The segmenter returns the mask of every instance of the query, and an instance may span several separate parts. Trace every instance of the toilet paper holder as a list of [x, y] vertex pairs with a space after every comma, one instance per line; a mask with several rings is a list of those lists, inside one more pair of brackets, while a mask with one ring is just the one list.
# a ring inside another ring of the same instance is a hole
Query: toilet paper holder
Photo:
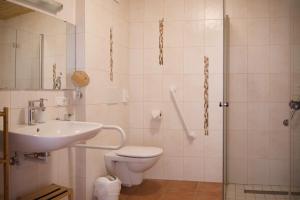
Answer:
[[162, 117], [162, 111], [160, 110], [153, 110], [151, 111], [152, 119], [156, 120], [160, 120]]

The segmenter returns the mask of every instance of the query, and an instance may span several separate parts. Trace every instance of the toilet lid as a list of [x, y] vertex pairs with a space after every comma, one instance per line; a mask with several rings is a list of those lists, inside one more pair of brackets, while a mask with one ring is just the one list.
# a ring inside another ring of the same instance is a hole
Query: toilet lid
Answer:
[[158, 156], [162, 154], [162, 149], [160, 148], [155, 147], [137, 146], [126, 146], [122, 148], [121, 149], [116, 151], [116, 154], [119, 156], [129, 157], [142, 158], [149, 158]]

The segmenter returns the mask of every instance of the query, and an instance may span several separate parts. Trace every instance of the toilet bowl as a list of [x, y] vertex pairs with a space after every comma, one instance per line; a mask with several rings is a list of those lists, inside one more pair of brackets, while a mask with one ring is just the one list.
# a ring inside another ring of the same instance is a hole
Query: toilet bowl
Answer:
[[143, 179], [143, 175], [145, 171], [151, 168], [159, 159], [163, 152], [161, 148], [154, 147], [136, 146], [126, 146], [116, 151], [112, 151], [104, 155], [106, 168], [110, 174], [118, 177], [121, 181], [124, 186], [130, 187], [134, 185], [138, 185], [142, 183]]

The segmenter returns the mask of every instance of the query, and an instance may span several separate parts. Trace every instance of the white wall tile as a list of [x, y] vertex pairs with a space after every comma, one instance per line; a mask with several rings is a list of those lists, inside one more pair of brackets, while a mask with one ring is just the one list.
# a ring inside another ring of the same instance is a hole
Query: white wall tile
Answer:
[[184, 32], [184, 46], [187, 47], [195, 46], [199, 46], [204, 44], [204, 29], [205, 27], [204, 20], [200, 20], [202, 21], [193, 21], [185, 23]]
[[129, 83], [129, 95], [130, 101], [134, 102], [138, 101], [142, 101], [143, 99], [143, 81], [142, 77], [138, 76], [130, 76]]
[[164, 1], [165, 5], [164, 10], [165, 8], [164, 14], [166, 18], [166, 20], [170, 21], [175, 20], [183, 20], [184, 18], [184, 6], [185, 0], [166, 0]]
[[189, 74], [189, 73], [193, 74], [198, 73], [203, 73], [203, 70], [201, 66], [203, 65], [204, 55], [204, 51], [203, 47], [192, 47], [190, 48], [185, 48], [184, 51], [184, 73]]
[[144, 67], [143, 69], [145, 74], [159, 74], [163, 72], [163, 70], [162, 66], [159, 65], [159, 59], [158, 54], [159, 56], [159, 50], [157, 49], [144, 49]]
[[177, 157], [169, 157], [164, 159], [164, 175], [166, 178], [167, 179], [175, 180], [179, 180], [183, 179], [183, 158]]
[[153, 127], [153, 129], [144, 129], [143, 138], [143, 145], [146, 146], [152, 146], [163, 147], [163, 134], [161, 129], [157, 129], [156, 127]]
[[209, 136], [205, 137], [204, 142], [204, 152], [206, 157], [222, 157], [223, 155], [223, 133], [220, 129], [220, 131], [211, 131], [209, 132]]
[[162, 99], [162, 76], [160, 75], [146, 75], [148, 76], [144, 76], [144, 90], [143, 88], [144, 94], [144, 100], [147, 101], [161, 101]]
[[223, 15], [223, 1], [221, 0], [206, 0], [205, 3], [205, 18], [208, 19], [222, 19]]
[[290, 1], [282, 0], [271, 0], [270, 3], [270, 16], [273, 17], [289, 17], [290, 15]]
[[204, 163], [205, 161], [205, 168], [204, 166], [205, 171], [204, 178], [205, 176], [204, 180], [208, 182], [221, 182], [222, 180], [223, 173], [222, 172], [222, 165], [223, 167], [222, 159], [219, 158], [221, 157], [213, 158], [206, 157]]
[[269, 150], [268, 148], [269, 158], [272, 159], [277, 159], [286, 160], [290, 159], [290, 144], [289, 131], [270, 131], [269, 134], [270, 139], [269, 140]]
[[253, 74], [251, 73], [257, 74], [268, 73], [269, 71], [269, 67], [270, 55], [269, 51], [270, 51], [268, 46], [248, 46], [248, 73]]
[[197, 135], [196, 139], [192, 140], [191, 140], [186, 136], [186, 132], [184, 132], [184, 155], [187, 157], [203, 157], [204, 155], [204, 137], [203, 132], [198, 130], [193, 130], [195, 131]]
[[265, 184], [265, 185], [269, 183], [269, 168], [268, 161], [264, 159], [249, 159], [248, 162], [248, 184]]
[[184, 161], [183, 174], [185, 180], [196, 181], [203, 181], [204, 179], [204, 165], [203, 158], [191, 157], [187, 157], [183, 159], [185, 160]]
[[247, 148], [247, 132], [242, 130], [242, 131], [229, 130], [228, 133], [227, 139], [228, 143], [227, 142], [228, 154], [228, 159], [246, 159], [247, 155], [246, 156]]
[[269, 143], [269, 139], [268, 135], [266, 131], [262, 131], [256, 130], [254, 131], [250, 130], [252, 131], [248, 131], [248, 139], [247, 137], [248, 142], [247, 146], [248, 146], [247, 152], [248, 154], [248, 158], [251, 159], [255, 158], [256, 159], [263, 159], [267, 158], [268, 149]]
[[276, 183], [281, 185], [288, 186], [290, 185], [290, 172], [289, 174], [290, 168], [288, 160], [271, 160], [270, 163], [270, 183]]
[[250, 0], [252, 1], [247, 1], [247, 13], [248, 17], [253, 18], [265, 17], [269, 17], [270, 13], [269, 14], [270, 8], [270, 4], [269, 0]]
[[247, 73], [247, 47], [245, 46], [231, 46], [229, 52], [230, 50], [229, 62], [229, 66], [227, 67], [230, 74], [243, 73]]
[[229, 97], [230, 101], [245, 102], [247, 99], [247, 76], [244, 74], [231, 74], [230, 77], [228, 89], [229, 91]]
[[237, 159], [233, 159], [229, 158], [228, 161], [228, 181], [231, 183], [237, 183], [242, 184], [246, 183], [247, 179], [247, 165], [246, 160], [245, 158]]
[[182, 130], [164, 130], [164, 142], [163, 140], [164, 146], [163, 144], [164, 151], [164, 155], [167, 156], [177, 156], [175, 157], [183, 156], [183, 138], [184, 136]]
[[129, 44], [130, 48], [143, 48], [143, 23], [135, 22], [131, 23], [130, 22], [129, 31]]
[[291, 63], [291, 58], [290, 60], [291, 52], [290, 47], [287, 45], [274, 45], [270, 46], [270, 73], [282, 73], [286, 74], [290, 73]]
[[287, 102], [290, 98], [290, 77], [287, 73], [287, 75], [281, 75], [274, 74], [270, 75], [270, 101], [283, 101]]
[[130, 106], [129, 125], [132, 128], [143, 128], [143, 104], [141, 103], [130, 103]]
[[223, 22], [220, 20], [206, 20], [205, 23], [205, 45], [210, 46], [218, 46], [218, 44], [222, 44], [223, 32]]
[[129, 19], [131, 22], [136, 21], [143, 21], [144, 17], [144, 12], [145, 4], [144, 0], [129, 0]]
[[164, 74], [182, 74], [183, 72], [184, 58], [183, 53], [183, 48], [165, 48], [164, 53], [164, 63], [163, 70]]
[[245, 103], [236, 103], [232, 102], [230, 106], [231, 106], [231, 108], [228, 112], [229, 123], [228, 125], [229, 129], [234, 130], [245, 130], [247, 127], [247, 104]]
[[159, 42], [158, 44], [159, 30], [159, 23], [155, 22], [145, 22], [144, 25], [144, 48], [158, 48]]
[[143, 54], [143, 50], [137, 49], [130, 49], [129, 52], [129, 71], [130, 75], [141, 75], [143, 72], [143, 66], [144, 62], [143, 59], [144, 55]]
[[260, 74], [255, 74], [251, 75], [248, 75], [248, 100], [251, 101], [267, 101], [269, 96], [269, 87], [270, 89], [269, 81], [269, 77], [268, 75]]
[[243, 18], [247, 16], [247, 0], [228, 0], [225, 2], [225, 6], [226, 14], [227, 14], [231, 17], [229, 18]]
[[274, 18], [276, 19], [271, 19], [270, 26], [270, 40], [271, 44], [289, 44], [290, 42], [290, 22], [289, 18], [278, 18], [280, 19]]
[[183, 85], [184, 89], [184, 101], [203, 101], [203, 86], [204, 88], [203, 76], [201, 75], [184, 75]]
[[254, 102], [249, 102], [247, 108], [247, 113], [248, 127], [247, 125], [248, 130], [266, 130], [268, 125], [269, 108], [269, 104], [268, 103]]
[[157, 21], [161, 18], [163, 17], [164, 11], [164, 1], [158, 0], [145, 0], [145, 7], [144, 20], [147, 21]]
[[165, 24], [165, 46], [168, 47], [183, 47], [184, 31], [183, 26], [184, 28], [184, 23], [180, 21], [166, 21]]
[[249, 20], [248, 21], [248, 44], [251, 45], [265, 45], [269, 44], [270, 40], [270, 28], [269, 19], [251, 19]]
[[185, 0], [185, 19], [190, 20], [195, 20], [204, 19], [205, 17], [205, 0]]

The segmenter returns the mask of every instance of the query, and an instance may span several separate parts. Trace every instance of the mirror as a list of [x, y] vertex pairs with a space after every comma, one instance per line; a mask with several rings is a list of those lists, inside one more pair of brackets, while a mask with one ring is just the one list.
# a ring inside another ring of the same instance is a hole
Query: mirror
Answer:
[[72, 89], [73, 87], [71, 80], [71, 76], [75, 70], [75, 26], [51, 16], [5, 1], [0, 1], [0, 85], [0, 89], [21, 90], [36, 90], [47, 89], [51, 90]]

